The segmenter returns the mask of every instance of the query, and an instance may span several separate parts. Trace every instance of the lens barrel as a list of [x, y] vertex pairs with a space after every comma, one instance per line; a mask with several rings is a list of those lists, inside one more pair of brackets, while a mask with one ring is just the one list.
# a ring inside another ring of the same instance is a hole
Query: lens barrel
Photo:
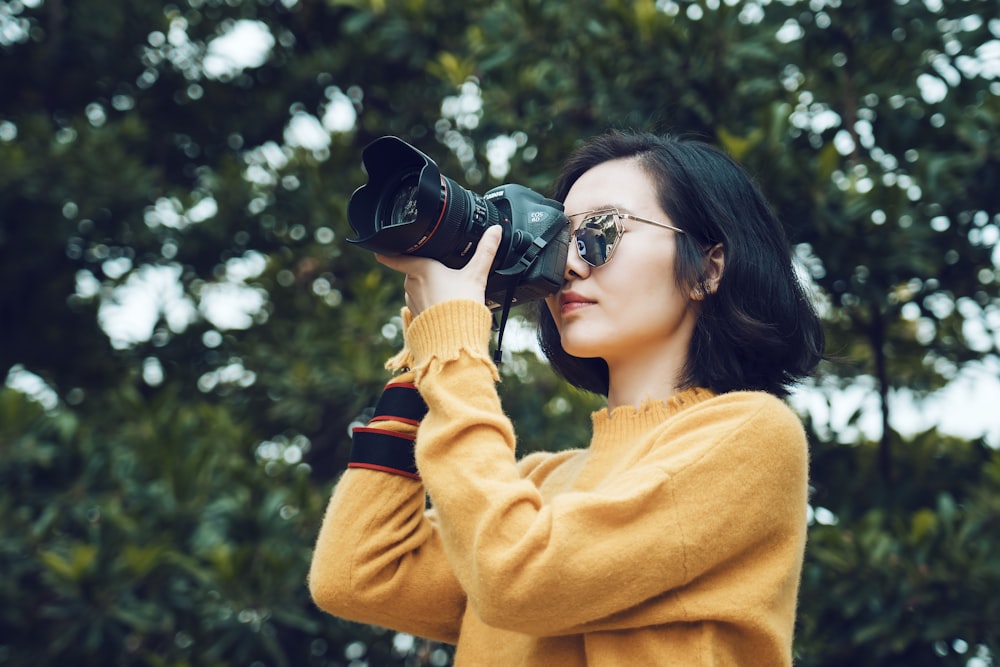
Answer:
[[433, 160], [396, 137], [381, 137], [363, 151], [363, 162], [369, 175], [369, 182], [354, 192], [348, 206], [349, 222], [359, 237], [348, 241], [379, 253], [388, 255], [409, 254], [434, 258], [453, 268], [466, 265], [481, 235], [489, 225], [500, 223], [500, 215], [495, 206], [441, 174]]

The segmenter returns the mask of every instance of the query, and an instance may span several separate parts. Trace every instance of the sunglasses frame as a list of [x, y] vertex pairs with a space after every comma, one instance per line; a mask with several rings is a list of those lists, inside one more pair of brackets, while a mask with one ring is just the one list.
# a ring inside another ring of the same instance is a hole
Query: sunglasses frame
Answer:
[[[617, 238], [610, 248], [601, 264], [595, 265], [581, 254], [580, 258], [592, 268], [598, 268], [610, 262], [625, 232], [623, 219], [629, 219], [668, 229], [683, 235], [685, 231], [671, 224], [652, 220], [621, 212], [615, 208], [610, 207], [589, 210], [567, 215], [567, 219], [571, 220], [579, 216], [585, 216], [571, 234], [572, 238], [576, 241], [578, 232], [588, 221], [604, 215], [612, 215], [618, 234]], [[578, 254], [580, 248], [577, 246]]]

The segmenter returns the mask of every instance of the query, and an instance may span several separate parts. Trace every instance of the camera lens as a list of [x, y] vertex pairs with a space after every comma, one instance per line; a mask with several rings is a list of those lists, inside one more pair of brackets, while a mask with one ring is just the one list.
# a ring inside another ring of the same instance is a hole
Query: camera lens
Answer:
[[369, 183], [355, 191], [348, 205], [348, 216], [359, 237], [351, 241], [376, 252], [389, 255], [408, 254], [433, 258], [454, 269], [466, 265], [486, 228], [495, 224], [503, 224], [505, 232], [497, 258], [497, 265], [501, 267], [509, 254], [512, 228], [509, 211], [503, 215], [496, 205], [441, 174], [434, 162], [416, 149], [395, 137], [384, 137], [367, 146], [362, 157], [369, 176]]
[[498, 266], [506, 258], [509, 250], [511, 225], [509, 213], [503, 217], [495, 205], [441, 174], [433, 160], [396, 137], [383, 137], [366, 146], [362, 159], [369, 176], [369, 182], [355, 191], [348, 204], [348, 218], [358, 237], [349, 241], [376, 252], [388, 255], [409, 254], [433, 258], [453, 268], [465, 266], [485, 229], [491, 225], [502, 224], [506, 232], [497, 255]]
[[417, 180], [415, 176], [410, 176], [402, 183], [393, 200], [386, 227], [393, 227], [412, 224], [417, 220], [419, 213], [416, 195], [417, 191]]

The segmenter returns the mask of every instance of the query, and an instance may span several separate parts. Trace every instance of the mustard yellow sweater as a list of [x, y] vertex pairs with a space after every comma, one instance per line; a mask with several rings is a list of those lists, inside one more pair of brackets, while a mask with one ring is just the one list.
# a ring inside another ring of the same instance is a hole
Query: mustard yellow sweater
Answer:
[[[484, 305], [455, 300], [434, 306], [413, 320], [406, 334], [413, 379], [428, 407], [414, 443], [420, 480], [368, 469], [349, 469], [338, 482], [320, 531], [308, 581], [316, 604], [334, 615], [456, 644], [456, 665], [572, 667], [578, 665], [755, 665], [770, 667], [789, 665], [798, 585], [806, 536], [807, 448], [801, 422], [783, 402], [764, 392], [735, 392], [717, 396], [701, 388], [681, 392], [670, 399], [593, 415], [593, 439], [588, 448], [516, 457], [514, 432], [495, 391], [497, 374], [488, 352], [491, 316]], [[412, 433], [415, 427], [398, 422], [388, 427]], [[434, 508], [425, 508], [425, 492]]]

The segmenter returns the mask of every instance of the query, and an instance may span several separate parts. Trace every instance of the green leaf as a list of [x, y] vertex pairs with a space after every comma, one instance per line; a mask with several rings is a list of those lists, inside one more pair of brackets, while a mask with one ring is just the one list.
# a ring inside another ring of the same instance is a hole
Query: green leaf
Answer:
[[94, 566], [97, 554], [97, 547], [89, 544], [75, 543], [69, 549], [68, 554], [63, 555], [50, 550], [44, 550], [39, 553], [40, 560], [57, 576], [72, 582], [79, 582]]

